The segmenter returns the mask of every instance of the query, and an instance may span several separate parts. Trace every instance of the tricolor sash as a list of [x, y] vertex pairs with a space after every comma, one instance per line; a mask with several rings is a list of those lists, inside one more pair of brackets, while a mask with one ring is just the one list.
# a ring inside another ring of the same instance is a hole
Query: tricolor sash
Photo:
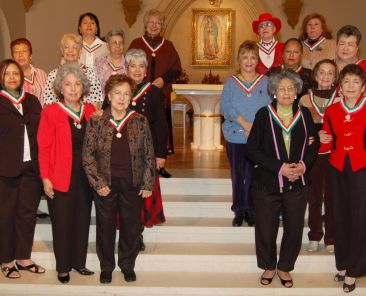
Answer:
[[[293, 71], [298, 74], [302, 71], [303, 67], [301, 65], [299, 66], [294, 70]], [[281, 66], [282, 70], [286, 70], [288, 68], [283, 67], [285, 66], [283, 65]]]
[[345, 102], [345, 99], [342, 99], [341, 101], [341, 105], [345, 111], [346, 113], [351, 114], [356, 112], [363, 108], [366, 102], [366, 97], [363, 97], [358, 104], [353, 107], [349, 107]]
[[312, 91], [313, 90], [309, 90], [309, 96], [310, 102], [312, 106], [315, 110], [318, 115], [322, 118], [324, 117], [324, 114], [327, 107], [333, 104], [336, 97], [336, 95], [337, 91], [334, 91], [330, 98], [324, 107], [324, 112], [322, 112], [320, 108], [316, 102], [315, 97]]
[[161, 48], [163, 45], [165, 41], [165, 40], [163, 37], [160, 43], [156, 46], [155, 47], [151, 46], [144, 36], [141, 36], [142, 40], [146, 46], [147, 47], [150, 49], [151, 53], [151, 54], [154, 58], [156, 56], [156, 52], [161, 49]]
[[249, 97], [253, 90], [259, 83], [263, 78], [266, 75], [263, 74], [259, 75], [250, 83], [249, 89], [245, 84], [237, 75], [232, 75], [232, 77], [247, 94]]
[[276, 42], [275, 40], [270, 48], [265, 48], [267, 47], [263, 46], [261, 42], [258, 42], [257, 44], [260, 50], [266, 54], [266, 55], [270, 55], [275, 49], [276, 46], [278, 42], [276, 39]]
[[277, 112], [272, 105], [273, 104], [269, 104], [267, 107], [268, 110], [271, 116], [274, 120], [281, 128], [287, 135], [291, 133], [292, 130], [296, 125], [299, 121], [301, 117], [301, 108], [298, 108], [298, 110], [291, 121], [288, 125], [285, 125], [282, 120], [279, 116]]
[[80, 124], [84, 116], [85, 112], [85, 107], [83, 103], [80, 103], [80, 111], [78, 112], [74, 111], [73, 109], [66, 105], [60, 102], [56, 102], [63, 111], [69, 116], [77, 123]]
[[324, 36], [320, 38], [315, 44], [311, 45], [309, 44], [307, 40], [304, 40], [303, 43], [309, 50], [311, 52], [315, 51], [326, 39]]
[[26, 92], [25, 92], [22, 90], [20, 90], [20, 95], [17, 97], [13, 94], [5, 90], [1, 90], [0, 92], [2, 96], [3, 96], [9, 100], [12, 104], [16, 105], [21, 104], [24, 100], [26, 96]]
[[138, 91], [136, 95], [131, 99], [131, 102], [132, 106], [136, 106], [138, 100], [143, 97], [143, 96], [153, 85], [152, 83], [148, 82], [143, 85], [142, 86]]
[[118, 121], [117, 121], [112, 118], [109, 121], [109, 122], [116, 130], [118, 134], [117, 135], [117, 137], [120, 138], [121, 136], [118, 136], [119, 133], [121, 135], [121, 131], [124, 126], [128, 121], [136, 112], [137, 111], [131, 110], [125, 115], [125, 116], [122, 120]]
[[88, 53], [92, 53], [102, 46], [104, 44], [97, 44], [93, 46], [89, 47], [87, 44], [83, 43], [83, 49], [85, 49]]

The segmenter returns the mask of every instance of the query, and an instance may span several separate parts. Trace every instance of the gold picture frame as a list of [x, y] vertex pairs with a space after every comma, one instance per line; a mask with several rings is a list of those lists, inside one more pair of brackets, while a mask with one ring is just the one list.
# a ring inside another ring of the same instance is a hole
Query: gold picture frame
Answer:
[[192, 9], [193, 16], [192, 27], [193, 25], [192, 36], [192, 66], [227, 66], [231, 65], [232, 47], [232, 29], [233, 9], [219, 9]]

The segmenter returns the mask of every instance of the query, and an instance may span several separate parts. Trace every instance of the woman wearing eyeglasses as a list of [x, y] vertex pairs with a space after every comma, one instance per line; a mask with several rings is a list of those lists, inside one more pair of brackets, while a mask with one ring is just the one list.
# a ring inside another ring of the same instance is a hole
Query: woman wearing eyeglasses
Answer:
[[[316, 158], [319, 145], [318, 135], [310, 113], [308, 109], [297, 104], [296, 95], [301, 92], [302, 84], [301, 78], [292, 71], [285, 70], [279, 73], [272, 75], [269, 79], [268, 89], [270, 94], [274, 99], [271, 104], [260, 109], [257, 113], [247, 143], [247, 156], [254, 164], [252, 184], [252, 191], [256, 215], [255, 234], [256, 251], [258, 267], [264, 270], [260, 280], [261, 285], [270, 285], [277, 272], [282, 285], [287, 288], [292, 288], [293, 282], [290, 273], [293, 269], [301, 247], [305, 211], [307, 202], [307, 193], [309, 189], [310, 181], [309, 171]], [[280, 210], [283, 214], [283, 234], [278, 259], [276, 249], [276, 239], [279, 228], [279, 218]]]

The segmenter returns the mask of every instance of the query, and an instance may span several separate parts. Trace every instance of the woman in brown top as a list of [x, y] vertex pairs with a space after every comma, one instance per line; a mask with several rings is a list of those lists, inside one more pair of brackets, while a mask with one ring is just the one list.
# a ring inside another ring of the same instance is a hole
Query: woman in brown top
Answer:
[[143, 199], [150, 196], [154, 187], [155, 175], [155, 162], [153, 144], [148, 121], [145, 117], [128, 108], [132, 94], [132, 80], [124, 75], [119, 74], [111, 76], [107, 81], [105, 89], [106, 97], [110, 104], [104, 111], [102, 116], [92, 118], [88, 126], [83, 149], [83, 164], [90, 183], [94, 189], [94, 198], [96, 210], [96, 218], [97, 236], [96, 240], [97, 252], [101, 268], [100, 283], [110, 283], [112, 279], [112, 272], [115, 267], [115, 259], [114, 255], [116, 231], [116, 221], [117, 211], [119, 211], [119, 224], [118, 263], [127, 282], [136, 281], [136, 275], [134, 271], [135, 261], [140, 249], [140, 237], [142, 224], [141, 215], [143, 204]]
[[[319, 241], [324, 237], [324, 242], [329, 253], [334, 253], [333, 225], [331, 197], [330, 190], [330, 181], [328, 178], [328, 153], [319, 153], [317, 159], [311, 172], [312, 182], [308, 198], [309, 208], [308, 224], [310, 229], [308, 234], [309, 242], [307, 250], [311, 252], [317, 251], [319, 247]], [[336, 95], [336, 84], [338, 73], [336, 64], [331, 60], [326, 59], [316, 63], [313, 75], [317, 86], [309, 90], [308, 94], [304, 95], [300, 100], [300, 104], [306, 107], [310, 110], [314, 121], [318, 130], [320, 130], [322, 126], [324, 113], [326, 108], [337, 100]], [[322, 209], [323, 201], [325, 212], [325, 228], [323, 232], [323, 222]]]

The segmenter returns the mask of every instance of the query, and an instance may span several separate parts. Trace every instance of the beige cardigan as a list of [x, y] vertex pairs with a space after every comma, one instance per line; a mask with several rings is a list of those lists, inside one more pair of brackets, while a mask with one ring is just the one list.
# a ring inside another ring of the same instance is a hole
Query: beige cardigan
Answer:
[[331, 39], [326, 39], [321, 45], [312, 52], [304, 45], [303, 48], [302, 66], [306, 68], [313, 69], [316, 63], [324, 59], [329, 59], [333, 60], [335, 59], [336, 49], [336, 44], [335, 40]]

